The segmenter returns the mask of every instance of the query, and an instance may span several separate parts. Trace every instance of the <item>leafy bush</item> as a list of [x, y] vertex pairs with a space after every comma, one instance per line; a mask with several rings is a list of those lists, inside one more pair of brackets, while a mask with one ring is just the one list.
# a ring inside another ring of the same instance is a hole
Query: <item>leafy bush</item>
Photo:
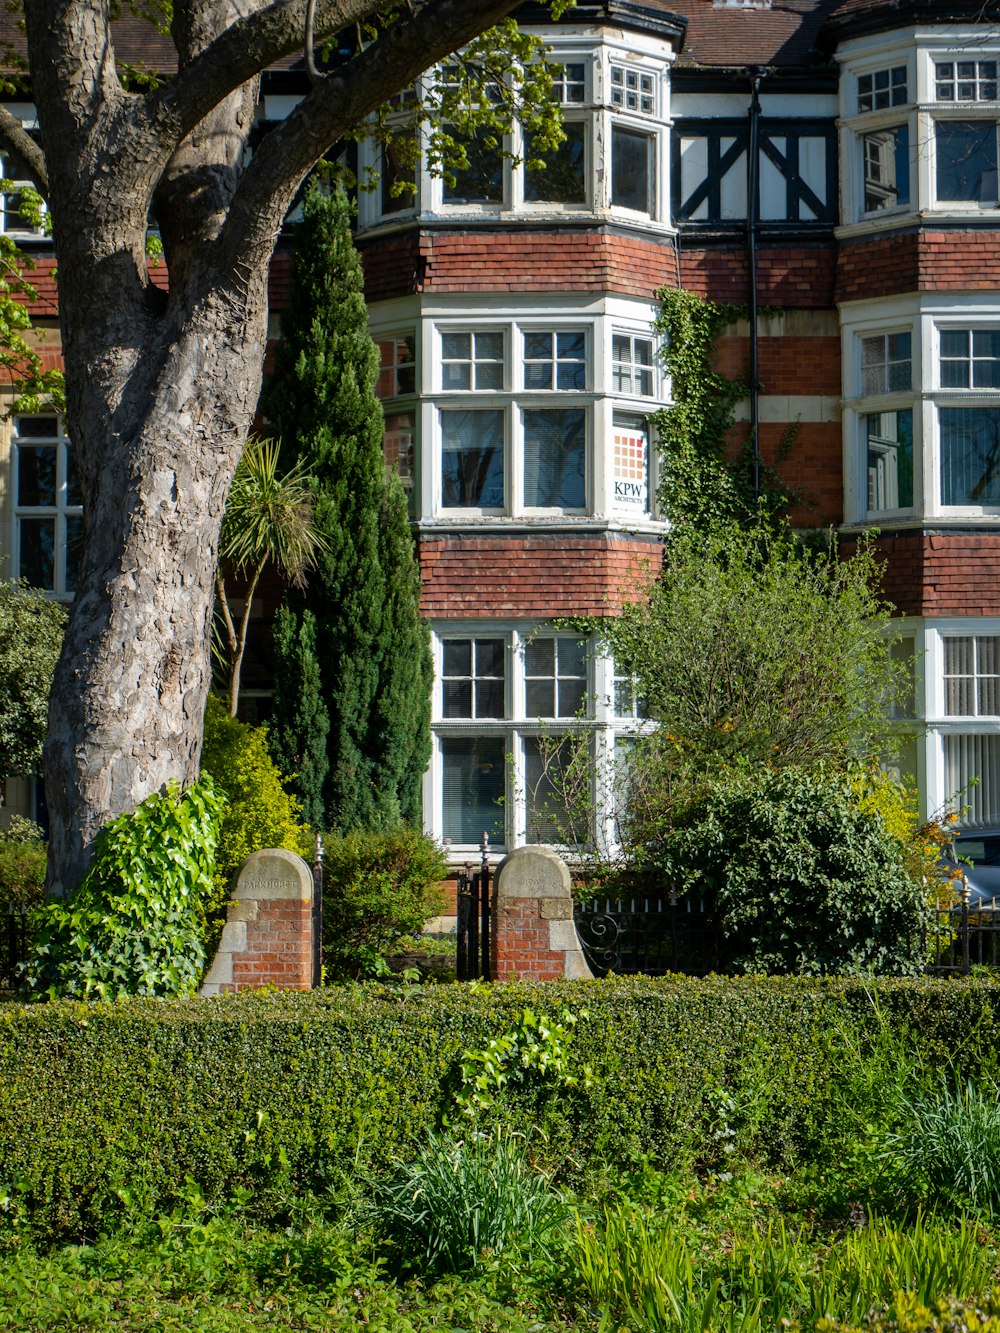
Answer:
[[328, 988], [307, 994], [255, 993], [203, 1000], [39, 1005], [0, 1004], [0, 1200], [7, 1188], [35, 1234], [64, 1236], [106, 1230], [124, 1210], [123, 1193], [147, 1210], [170, 1208], [190, 1175], [212, 1203], [252, 1189], [258, 1216], [284, 1216], [293, 1193], [321, 1192], [414, 1155], [452, 1109], [465, 1052], [482, 1051], [521, 1023], [524, 1011], [588, 1010], [573, 1029], [574, 1070], [590, 1065], [591, 1079], [553, 1094], [549, 1079], [510, 1080], [489, 1110], [489, 1122], [529, 1136], [544, 1121], [546, 1140], [532, 1143], [542, 1160], [578, 1174], [593, 1171], [621, 1179], [641, 1160], [662, 1167], [699, 1159], [719, 1118], [719, 1089], [732, 1101], [726, 1116], [738, 1159], [785, 1173], [808, 1161], [830, 1205], [846, 1213], [845, 1199], [870, 1199], [880, 1163], [857, 1148], [890, 1120], [899, 1099], [886, 1103], [885, 1087], [903, 1056], [911, 1063], [908, 1092], [936, 1086], [938, 1071], [949, 1066], [955, 1082], [1000, 1077], [1000, 987], [986, 981], [739, 978], [628, 978], [594, 982], [393, 988], [376, 985]]
[[0, 832], [0, 915], [5, 915], [9, 909], [28, 910], [40, 905], [43, 900], [47, 857], [47, 848], [42, 830], [30, 820], [13, 814], [7, 829]]
[[878, 810], [860, 810], [849, 779], [835, 774], [788, 769], [758, 772], [730, 771], [708, 786], [646, 852], [648, 865], [684, 889], [712, 896], [727, 945], [728, 965], [749, 972], [914, 974], [922, 967], [923, 933], [927, 918], [926, 889], [909, 867], [902, 842], [891, 834]]
[[51, 900], [38, 909], [35, 940], [24, 974], [25, 985], [38, 996], [112, 999], [127, 995], [182, 996], [196, 990], [206, 961], [199, 933], [199, 913], [212, 888], [218, 825], [222, 801], [208, 778], [180, 793], [174, 786], [148, 797], [132, 812], [107, 823], [97, 835], [93, 865], [70, 900]]
[[250, 854], [268, 848], [283, 848], [310, 856], [310, 832], [300, 821], [301, 803], [288, 791], [268, 749], [266, 729], [251, 727], [230, 716], [221, 700], [210, 695], [206, 711], [201, 763], [203, 773], [209, 774], [227, 801], [220, 824], [214, 888], [205, 908], [214, 925], [207, 928], [207, 953], [215, 948], [236, 872]]
[[414, 1159], [400, 1167], [376, 1189], [370, 1213], [377, 1235], [394, 1249], [404, 1265], [431, 1274], [464, 1272], [476, 1267], [483, 1258], [516, 1246], [527, 1250], [544, 1244], [546, 1237], [563, 1217], [564, 1209], [545, 1177], [526, 1168], [523, 1144], [501, 1131], [481, 1133], [470, 1131], [465, 1139], [431, 1134]]
[[327, 841], [324, 859], [323, 918], [323, 958], [330, 978], [357, 977], [372, 972], [388, 949], [400, 938], [419, 932], [428, 919], [442, 911], [445, 901], [439, 885], [447, 872], [446, 858], [434, 842], [417, 830], [404, 828], [388, 832], [355, 831]]
[[67, 609], [40, 589], [30, 587], [23, 581], [1, 580], [0, 585], [0, 777], [39, 772], [53, 674], [62, 643]]

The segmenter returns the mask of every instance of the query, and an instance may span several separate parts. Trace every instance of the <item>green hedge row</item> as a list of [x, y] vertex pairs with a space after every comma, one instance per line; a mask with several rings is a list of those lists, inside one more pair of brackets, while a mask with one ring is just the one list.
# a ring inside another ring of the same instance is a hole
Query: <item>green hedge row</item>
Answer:
[[708, 1161], [719, 1137], [720, 1091], [726, 1092], [726, 1132], [744, 1149], [777, 1166], [839, 1158], [866, 1117], [874, 1116], [902, 1065], [923, 1079], [996, 1077], [1000, 1063], [1000, 986], [978, 981], [880, 981], [877, 985], [826, 979], [633, 979], [594, 982], [480, 987], [347, 987], [306, 995], [260, 993], [202, 1001], [0, 1006], [0, 1209], [48, 1237], [94, 1234], [125, 1206], [162, 1210], [192, 1177], [212, 1199], [250, 1188], [264, 1209], [279, 1211], [289, 1190], [316, 1190], [405, 1153], [452, 1105], [461, 1054], [516, 1026], [524, 1007], [555, 1015], [565, 1006], [578, 1014], [571, 1060], [594, 1071], [589, 1086], [554, 1090], [536, 1081], [481, 1118], [541, 1128], [545, 1152], [575, 1169], [601, 1163], [613, 1168], [646, 1157], [661, 1165], [685, 1156]]

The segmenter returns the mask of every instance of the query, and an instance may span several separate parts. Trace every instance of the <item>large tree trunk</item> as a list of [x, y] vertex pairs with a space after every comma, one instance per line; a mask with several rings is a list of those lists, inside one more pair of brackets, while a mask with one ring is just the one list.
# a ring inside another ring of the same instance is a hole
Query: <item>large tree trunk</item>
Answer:
[[105, 455], [104, 481], [90, 497], [88, 533], [76, 598], [54, 684], [46, 758], [46, 785], [52, 820], [50, 892], [63, 893], [75, 886], [86, 867], [91, 843], [102, 824], [171, 780], [186, 783], [197, 776], [204, 709], [211, 673], [210, 641], [219, 532], [226, 495], [259, 393], [266, 316], [265, 281], [260, 275], [243, 311], [220, 299], [204, 309], [164, 360], [139, 431], [125, 449], [107, 450], [105, 441], [90, 434], [87, 420], [77, 420], [76, 450]]

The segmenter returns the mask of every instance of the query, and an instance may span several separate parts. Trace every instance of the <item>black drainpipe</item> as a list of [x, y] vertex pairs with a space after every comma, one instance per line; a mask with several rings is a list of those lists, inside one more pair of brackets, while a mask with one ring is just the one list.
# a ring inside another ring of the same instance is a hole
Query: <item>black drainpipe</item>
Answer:
[[748, 242], [750, 357], [749, 383], [750, 391], [750, 421], [753, 458], [753, 484], [755, 497], [759, 498], [761, 486], [761, 464], [759, 430], [759, 366], [757, 288], [757, 248], [759, 213], [759, 124], [761, 112], [759, 89], [763, 73], [761, 69], [753, 69], [751, 79], [751, 100], [749, 110], [748, 179]]

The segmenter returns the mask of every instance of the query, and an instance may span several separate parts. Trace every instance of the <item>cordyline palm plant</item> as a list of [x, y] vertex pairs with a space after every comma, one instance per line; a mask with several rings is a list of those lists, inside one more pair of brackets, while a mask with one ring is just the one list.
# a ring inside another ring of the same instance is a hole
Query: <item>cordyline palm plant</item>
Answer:
[[[219, 566], [216, 576], [216, 592], [228, 647], [229, 665], [228, 699], [230, 714], [236, 716], [252, 602], [262, 574], [268, 564], [273, 564], [281, 577], [297, 587], [304, 586], [306, 572], [315, 565], [317, 556], [328, 547], [325, 537], [314, 524], [315, 498], [307, 482], [302, 461], [283, 474], [279, 470], [279, 442], [256, 438], [249, 440], [231, 485], [222, 527]], [[248, 579], [238, 629], [226, 593], [224, 568], [239, 578]]]

